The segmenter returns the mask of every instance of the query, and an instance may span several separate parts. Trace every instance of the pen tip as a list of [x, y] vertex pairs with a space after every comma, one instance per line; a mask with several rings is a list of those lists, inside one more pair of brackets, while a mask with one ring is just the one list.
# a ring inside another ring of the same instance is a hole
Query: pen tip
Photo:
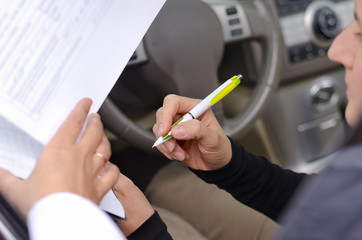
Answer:
[[155, 144], [153, 144], [152, 148], [156, 147], [155, 146]]

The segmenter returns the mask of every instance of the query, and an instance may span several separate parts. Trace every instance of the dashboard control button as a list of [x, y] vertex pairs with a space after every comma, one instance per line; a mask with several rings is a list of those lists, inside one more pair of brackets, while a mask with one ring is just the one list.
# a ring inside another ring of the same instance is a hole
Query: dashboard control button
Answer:
[[336, 88], [332, 80], [326, 79], [321, 81], [314, 84], [311, 88], [309, 92], [311, 98], [311, 102], [313, 106], [320, 110], [321, 110], [329, 106], [334, 105], [337, 103], [339, 97], [337, 93], [336, 92]]
[[333, 10], [332, 10], [328, 7], [323, 7], [316, 11], [313, 24], [313, 29], [318, 39], [322, 40], [323, 41], [328, 41], [336, 37], [340, 30], [339, 27], [339, 21], [337, 16]]
[[227, 8], [226, 11], [227, 15], [233, 15], [237, 14], [237, 9], [234, 7], [229, 7], [231, 8]]
[[239, 29], [235, 29], [231, 31], [231, 35], [233, 36], [237, 36], [242, 35], [243, 32], [241, 28], [237, 28]]
[[240, 23], [240, 19], [238, 18], [234, 18], [236, 19], [230, 19], [229, 21], [229, 25], [235, 25]]

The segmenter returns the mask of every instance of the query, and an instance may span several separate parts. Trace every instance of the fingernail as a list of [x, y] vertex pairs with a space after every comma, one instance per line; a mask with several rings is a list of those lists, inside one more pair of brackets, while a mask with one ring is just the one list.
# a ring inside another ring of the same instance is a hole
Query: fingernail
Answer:
[[174, 155], [173, 155], [176, 160], [183, 161], [185, 160], [185, 157], [183, 153], [179, 152], [175, 152]]
[[96, 113], [93, 113], [93, 115], [92, 113], [90, 117], [95, 120], [100, 120], [100, 115]]
[[107, 173], [107, 171], [109, 168], [108, 163], [106, 163], [103, 169], [105, 173], [106, 171]]
[[86, 98], [88, 105], [91, 106], [93, 101], [91, 100], [93, 99], [87, 98]]
[[173, 145], [173, 143], [169, 141], [165, 142], [164, 144], [169, 152], [172, 152], [174, 148]]

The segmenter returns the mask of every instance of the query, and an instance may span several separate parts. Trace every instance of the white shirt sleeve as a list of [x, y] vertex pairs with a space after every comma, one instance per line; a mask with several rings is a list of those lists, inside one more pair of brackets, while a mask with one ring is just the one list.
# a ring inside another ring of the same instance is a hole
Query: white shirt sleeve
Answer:
[[30, 239], [45, 240], [65, 240], [63, 239], [72, 240], [88, 239], [86, 240], [100, 239], [115, 240], [126, 239], [122, 233], [110, 217], [95, 204], [91, 201], [78, 195], [70, 193], [56, 193], [47, 196], [38, 201], [29, 212], [27, 222], [29, 231]]

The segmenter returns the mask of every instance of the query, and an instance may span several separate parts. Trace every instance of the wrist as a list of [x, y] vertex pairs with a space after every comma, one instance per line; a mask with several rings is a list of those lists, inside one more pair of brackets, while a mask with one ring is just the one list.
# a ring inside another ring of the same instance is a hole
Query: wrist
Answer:
[[232, 158], [232, 147], [230, 139], [225, 135], [221, 137], [223, 138], [220, 145], [217, 145], [219, 146], [214, 148], [218, 150], [218, 151], [213, 154], [213, 156], [208, 159], [206, 169], [204, 170], [211, 171], [221, 169], [228, 165]]

